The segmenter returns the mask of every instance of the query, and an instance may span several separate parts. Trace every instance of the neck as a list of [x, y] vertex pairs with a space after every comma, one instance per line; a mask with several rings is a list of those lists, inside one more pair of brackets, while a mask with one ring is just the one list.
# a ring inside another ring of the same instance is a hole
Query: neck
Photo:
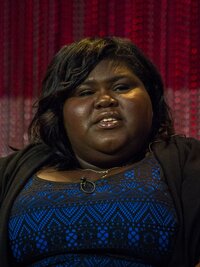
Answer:
[[108, 161], [104, 163], [99, 164], [93, 164], [86, 161], [77, 156], [76, 157], [79, 163], [81, 169], [88, 169], [96, 171], [106, 171], [106, 170], [118, 167], [123, 167], [134, 163], [142, 159], [145, 156], [141, 156], [136, 158], [132, 158], [128, 160], [124, 161], [121, 161], [113, 160], [110, 162]]
[[102, 171], [106, 170], [105, 171], [109, 168], [116, 167], [114, 166], [104, 166], [106, 167], [102, 166], [100, 167], [96, 165], [90, 163], [82, 159], [77, 156], [77, 158], [81, 168], [84, 169], [90, 169], [98, 171]]

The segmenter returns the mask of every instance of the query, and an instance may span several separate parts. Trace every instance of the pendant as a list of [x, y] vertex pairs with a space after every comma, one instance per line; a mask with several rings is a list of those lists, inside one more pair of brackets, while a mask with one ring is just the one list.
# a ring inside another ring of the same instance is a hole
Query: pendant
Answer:
[[84, 193], [91, 194], [95, 191], [96, 186], [94, 182], [90, 181], [89, 181], [84, 177], [81, 178], [80, 186], [80, 190], [84, 192]]

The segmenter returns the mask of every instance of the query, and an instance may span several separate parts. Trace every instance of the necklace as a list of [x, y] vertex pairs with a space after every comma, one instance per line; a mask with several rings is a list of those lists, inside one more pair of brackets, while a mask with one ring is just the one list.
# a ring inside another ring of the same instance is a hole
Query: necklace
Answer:
[[[80, 186], [80, 190], [84, 192], [84, 193], [91, 194], [95, 191], [96, 187], [95, 183], [94, 182], [89, 180], [84, 176], [81, 179]], [[122, 168], [126, 166], [125, 164], [125, 166], [117, 167], [113, 167], [106, 170], [101, 170], [97, 171], [99, 170], [87, 169], [81, 169], [84, 171], [90, 171], [94, 172], [98, 174], [102, 174], [101, 179], [106, 177], [110, 171], [111, 171], [118, 168]]]
[[94, 192], [96, 188], [96, 186], [94, 182], [87, 180], [87, 179], [86, 177], [82, 177], [81, 179], [80, 186], [80, 190], [84, 192], [85, 193], [90, 194]]
[[122, 168], [126, 166], [125, 164], [124, 166], [118, 167], [114, 167], [104, 170], [98, 170], [88, 169], [90, 168], [86, 169], [81, 169], [79, 170], [86, 171], [90, 171], [94, 172], [98, 174], [102, 174], [103, 175], [99, 178], [105, 178], [108, 174], [109, 172], [115, 169]]

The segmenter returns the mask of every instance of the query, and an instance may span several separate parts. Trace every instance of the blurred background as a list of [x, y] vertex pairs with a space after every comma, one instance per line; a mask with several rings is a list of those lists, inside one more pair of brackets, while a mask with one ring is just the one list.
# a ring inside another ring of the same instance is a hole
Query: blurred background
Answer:
[[6, 155], [10, 152], [9, 145], [14, 147], [21, 148], [28, 142], [27, 131], [28, 126], [34, 113], [32, 106], [41, 91], [41, 82], [48, 64], [55, 53], [64, 45], [88, 36], [103, 36], [112, 35], [129, 38], [142, 49], [145, 54], [156, 64], [162, 75], [165, 85], [166, 97], [173, 112], [177, 132], [200, 139], [200, 0], [68, 0], [0, 0], [0, 156]]

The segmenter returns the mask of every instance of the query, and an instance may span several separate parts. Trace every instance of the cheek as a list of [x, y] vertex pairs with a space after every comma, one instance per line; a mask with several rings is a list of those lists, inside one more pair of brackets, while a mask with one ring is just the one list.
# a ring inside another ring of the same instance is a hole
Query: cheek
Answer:
[[151, 101], [148, 95], [144, 94], [145, 95], [140, 95], [129, 100], [126, 106], [127, 107], [126, 112], [127, 113], [126, 116], [130, 123], [130, 127], [141, 129], [146, 129], [147, 131], [150, 130], [152, 123], [153, 114]]
[[85, 105], [81, 105], [78, 103], [69, 100], [64, 104], [63, 113], [64, 126], [66, 130], [68, 136], [72, 134], [77, 134], [81, 133], [82, 129], [86, 126], [87, 120], [86, 121], [87, 115], [86, 117], [87, 109]]

